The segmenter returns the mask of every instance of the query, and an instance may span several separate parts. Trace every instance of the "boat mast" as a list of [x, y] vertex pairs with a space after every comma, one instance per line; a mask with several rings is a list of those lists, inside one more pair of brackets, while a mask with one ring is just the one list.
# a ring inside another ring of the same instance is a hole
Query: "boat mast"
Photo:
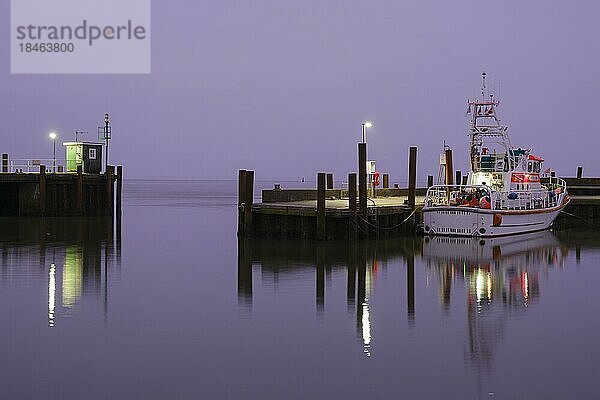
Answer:
[[486, 73], [482, 72], [481, 100], [468, 101], [468, 106], [467, 113], [471, 113], [470, 140], [471, 170], [474, 171], [478, 170], [478, 159], [481, 155], [484, 137], [489, 138], [501, 145], [505, 148], [508, 158], [509, 165], [512, 169], [513, 163], [509, 153], [511, 147], [507, 132], [507, 127], [501, 125], [496, 113], [496, 109], [499, 105], [499, 101], [495, 100], [493, 94], [489, 93], [486, 83]]

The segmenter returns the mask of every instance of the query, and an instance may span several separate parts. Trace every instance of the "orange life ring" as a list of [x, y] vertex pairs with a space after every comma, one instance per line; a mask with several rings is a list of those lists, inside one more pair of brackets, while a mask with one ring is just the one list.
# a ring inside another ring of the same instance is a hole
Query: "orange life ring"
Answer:
[[490, 200], [488, 196], [482, 196], [479, 203], [480, 208], [489, 209], [491, 208], [491, 204]]

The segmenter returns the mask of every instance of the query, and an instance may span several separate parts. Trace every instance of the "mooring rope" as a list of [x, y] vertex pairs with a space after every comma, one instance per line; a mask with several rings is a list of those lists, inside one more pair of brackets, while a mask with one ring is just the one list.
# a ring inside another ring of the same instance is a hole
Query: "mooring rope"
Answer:
[[408, 217], [398, 224], [390, 227], [386, 227], [375, 224], [374, 224], [363, 217], [357, 213], [355, 213], [356, 216], [367, 224], [373, 227], [378, 229], [389, 230], [395, 229], [399, 227], [408, 221], [415, 213], [419, 208], [415, 208]]
[[563, 210], [560, 212], [563, 213], [566, 215], [574, 217], [581, 220], [585, 222], [589, 225], [598, 228], [600, 228], [600, 225], [589, 221], [586, 219], [577, 215], [569, 213]]

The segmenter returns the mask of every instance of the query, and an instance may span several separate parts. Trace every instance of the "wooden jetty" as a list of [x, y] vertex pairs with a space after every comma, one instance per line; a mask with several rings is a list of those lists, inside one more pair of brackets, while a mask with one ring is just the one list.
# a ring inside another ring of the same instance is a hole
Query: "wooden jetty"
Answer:
[[[360, 143], [358, 147], [359, 173], [348, 173], [347, 188], [333, 188], [333, 175], [321, 172], [317, 174], [317, 189], [285, 189], [277, 185], [272, 189], [262, 191], [261, 203], [254, 203], [254, 171], [239, 170], [238, 211], [238, 237], [260, 237], [331, 240], [383, 239], [415, 234], [422, 220], [422, 210], [426, 188], [416, 188], [416, 173], [417, 147], [409, 147], [409, 171], [408, 188], [389, 188], [389, 175], [384, 174], [383, 187], [374, 191], [367, 185], [366, 160], [366, 144]], [[576, 178], [565, 178], [572, 201], [553, 225], [558, 229], [593, 224], [600, 226], [600, 178], [584, 178], [580, 166]], [[446, 171], [446, 181], [463, 182], [466, 177], [448, 165]], [[451, 150], [446, 150], [446, 160], [452, 160]], [[433, 175], [428, 177], [428, 186], [433, 185]]]
[[[263, 191], [261, 203], [254, 204], [254, 171], [239, 170], [239, 191], [238, 206], [239, 210], [238, 235], [242, 237], [276, 237], [327, 240], [353, 240], [371, 238], [388, 238], [414, 233], [420, 218], [419, 208], [417, 204], [416, 171], [417, 147], [409, 148], [409, 184], [407, 189], [389, 188], [389, 176], [384, 176], [384, 188], [376, 190], [367, 187], [366, 156], [366, 143], [358, 143], [359, 174], [352, 173], [348, 174], [348, 187], [344, 189], [333, 189], [333, 174], [317, 173], [317, 190], [285, 190], [278, 187]], [[423, 197], [424, 189], [418, 191]]]
[[107, 216], [120, 215], [121, 211], [122, 183], [122, 166], [116, 166], [107, 165], [105, 173], [83, 173], [82, 167], [78, 166], [76, 172], [56, 172], [48, 173], [44, 165], [39, 165], [39, 171], [33, 172], [20, 172], [9, 171], [7, 164], [3, 163], [0, 175], [0, 216]]

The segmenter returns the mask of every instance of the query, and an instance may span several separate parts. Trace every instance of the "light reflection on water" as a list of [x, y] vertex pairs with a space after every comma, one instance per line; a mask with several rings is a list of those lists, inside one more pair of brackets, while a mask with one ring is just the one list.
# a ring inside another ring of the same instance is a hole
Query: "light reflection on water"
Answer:
[[[450, 308], [453, 286], [462, 287], [466, 312], [468, 358], [479, 366], [489, 368], [493, 367], [493, 354], [496, 341], [503, 335], [504, 326], [512, 316], [522, 313], [540, 298], [539, 274], [547, 278], [550, 270], [564, 266], [569, 253], [569, 247], [564, 244], [550, 230], [525, 235], [488, 239], [434, 237], [397, 239], [373, 242], [343, 243], [314, 243], [310, 246], [299, 246], [292, 241], [245, 239], [238, 242], [238, 303], [245, 305], [252, 304], [253, 292], [256, 288], [255, 277], [258, 270], [263, 277], [266, 269], [278, 277], [277, 282], [281, 281], [281, 274], [299, 275], [296, 269], [308, 270], [314, 265], [316, 311], [321, 314], [325, 311], [325, 270], [342, 267], [346, 270], [346, 300], [348, 308], [356, 313], [356, 320], [365, 355], [370, 357], [373, 338], [370, 305], [370, 296], [375, 294], [380, 265], [386, 265], [385, 272], [391, 264], [406, 269], [406, 287], [401, 289], [406, 293], [406, 314], [409, 328], [414, 328], [417, 320], [415, 298], [415, 260], [422, 264], [425, 281], [437, 286], [440, 309], [447, 312]], [[263, 286], [270, 287], [269, 283], [262, 279]]]
[[120, 269], [120, 246], [115, 236], [116, 225], [106, 218], [84, 218], [71, 217], [67, 218], [0, 218], [0, 227], [2, 243], [2, 272], [0, 276], [0, 283], [6, 284], [38, 281], [43, 271], [47, 270], [47, 289], [48, 327], [55, 327], [61, 318], [70, 317], [72, 311], [80, 301], [83, 295], [97, 297], [104, 290], [104, 305], [108, 304], [109, 271]]
[[235, 184], [204, 182], [173, 183], [137, 181], [126, 187], [122, 228], [104, 219], [0, 219], [0, 312], [4, 319], [0, 331], [0, 380], [7, 398], [300, 398], [489, 398], [488, 392], [499, 398], [593, 398], [598, 370], [594, 361], [600, 354], [592, 344], [600, 328], [592, 308], [600, 299], [596, 286], [600, 273], [595, 267], [600, 243], [594, 234], [581, 231], [547, 232], [481, 241], [457, 238], [411, 238], [353, 243], [323, 243], [270, 240], [238, 240], [236, 236]]

